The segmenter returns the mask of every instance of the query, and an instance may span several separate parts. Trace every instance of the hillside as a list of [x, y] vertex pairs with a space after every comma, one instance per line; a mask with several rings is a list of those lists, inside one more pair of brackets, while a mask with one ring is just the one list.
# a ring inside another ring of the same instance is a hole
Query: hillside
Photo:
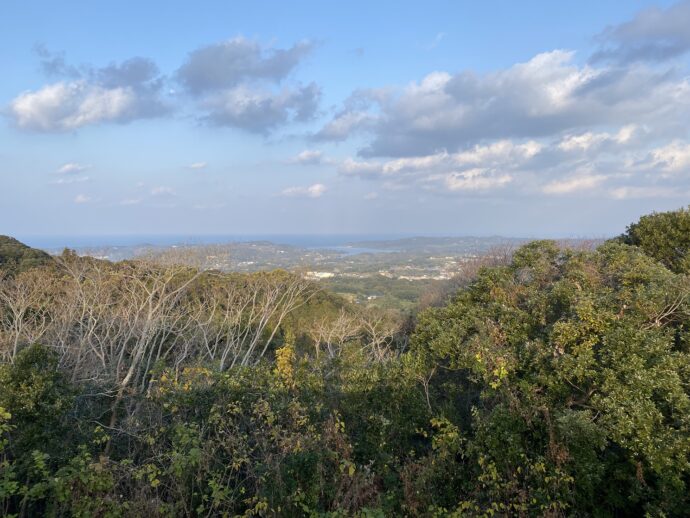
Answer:
[[487, 256], [426, 310], [407, 318], [349, 302], [319, 288], [319, 284], [289, 272], [226, 273], [148, 261], [111, 262], [65, 253], [54, 268], [39, 268], [0, 280], [0, 413], [0, 514], [24, 516], [439, 516], [686, 516], [690, 503], [690, 341], [689, 210], [646, 216], [620, 236], [595, 248], [559, 246], [555, 241], [532, 241], [504, 257]]
[[52, 262], [52, 258], [46, 253], [40, 250], [32, 248], [9, 236], [0, 235], [0, 270], [8, 271], [14, 273], [18, 273], [39, 266], [43, 266]]

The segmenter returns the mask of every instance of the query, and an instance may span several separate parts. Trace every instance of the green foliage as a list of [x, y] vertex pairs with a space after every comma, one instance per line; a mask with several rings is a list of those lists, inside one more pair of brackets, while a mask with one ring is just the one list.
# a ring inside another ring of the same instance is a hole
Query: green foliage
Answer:
[[40, 250], [29, 247], [15, 239], [7, 236], [0, 235], [0, 271], [10, 272], [10, 274], [17, 273], [33, 268], [51, 264], [52, 258], [46, 253]]
[[381, 275], [374, 275], [360, 278], [341, 276], [320, 281], [323, 286], [333, 292], [340, 294], [356, 303], [368, 306], [373, 306], [385, 309], [394, 309], [402, 311], [410, 311], [416, 308], [419, 302], [420, 296], [427, 291], [439, 285], [440, 281], [429, 279], [412, 280], [408, 279], [391, 278]]
[[[635, 248], [610, 242], [592, 253], [559, 251], [552, 242], [536, 242], [519, 249], [511, 266], [484, 270], [473, 286], [459, 293], [450, 306], [423, 314], [413, 343], [416, 350], [470, 381], [469, 390], [478, 393], [477, 403], [471, 403], [472, 421], [462, 422], [467, 444], [464, 454], [462, 479], [473, 481], [458, 508], [475, 512], [609, 514], [680, 514], [688, 507], [686, 482], [690, 473], [690, 358], [687, 341], [690, 285], [687, 277], [674, 274]], [[493, 508], [498, 501], [505, 507]]]
[[[142, 384], [117, 391], [107, 378], [84, 381], [49, 346], [26, 346], [0, 369], [0, 513], [4, 516], [362, 516], [686, 516], [690, 503], [690, 278], [686, 273], [687, 210], [669, 215], [653, 215], [630, 227], [627, 236], [590, 251], [563, 250], [550, 241], [533, 242], [517, 250], [509, 264], [484, 268], [444, 306], [422, 312], [411, 337], [386, 334], [382, 341], [369, 340], [379, 325], [392, 323], [370, 309], [357, 311], [341, 298], [325, 292], [314, 294], [289, 316], [266, 327], [266, 355], [219, 370], [218, 363], [185, 347], [183, 355], [162, 355], [141, 374]], [[161, 344], [175, 343], [162, 327], [175, 319], [178, 334], [193, 328], [184, 316], [228, 282], [241, 287], [262, 278], [287, 278], [285, 271], [250, 276], [201, 274], [173, 320], [161, 319]], [[365, 331], [353, 317], [372, 316]], [[191, 270], [180, 270], [179, 283], [191, 276]], [[102, 264], [117, 271], [133, 266]], [[122, 294], [114, 288], [110, 303]]]
[[5, 408], [12, 416], [12, 422], [16, 429], [12, 443], [13, 447], [28, 450], [39, 449], [56, 453], [64, 449], [65, 429], [62, 421], [73, 406], [74, 395], [63, 373], [58, 368], [57, 355], [52, 351], [37, 344], [23, 349], [18, 355], [14, 364], [0, 366], [0, 406]]
[[660, 213], [655, 213], [641, 217], [637, 223], [631, 224], [620, 238], [622, 242], [639, 247], [648, 255], [659, 261], [673, 271], [679, 273], [690, 273], [690, 208], [686, 208], [675, 211]]

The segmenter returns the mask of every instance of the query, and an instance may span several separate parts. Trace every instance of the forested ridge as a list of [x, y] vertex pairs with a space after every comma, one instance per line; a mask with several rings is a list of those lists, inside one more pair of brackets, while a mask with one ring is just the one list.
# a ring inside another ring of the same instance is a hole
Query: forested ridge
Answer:
[[0, 516], [688, 516], [690, 499], [690, 209], [642, 217], [619, 236], [596, 247], [564, 248], [551, 241], [534, 241], [497, 260], [478, 262], [437, 297], [426, 297], [425, 309], [409, 316], [353, 305], [294, 273], [224, 274], [170, 261], [102, 261], [66, 252], [53, 258], [9, 238], [0, 238]]

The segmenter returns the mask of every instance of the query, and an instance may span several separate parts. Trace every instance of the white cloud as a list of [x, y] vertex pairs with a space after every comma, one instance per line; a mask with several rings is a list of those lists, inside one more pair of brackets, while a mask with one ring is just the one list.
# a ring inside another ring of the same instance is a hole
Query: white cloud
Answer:
[[687, 197], [689, 193], [689, 189], [680, 190], [675, 188], [661, 187], [651, 187], [647, 186], [643, 187], [635, 186], [625, 186], [610, 190], [610, 196], [615, 199], [619, 200], [632, 199], [657, 198], [662, 198]]
[[543, 187], [543, 192], [547, 194], [569, 194], [578, 191], [590, 190], [600, 185], [604, 181], [606, 180], [606, 176], [600, 175], [588, 175], [555, 181], [549, 183]]
[[657, 132], [667, 131], [678, 132], [687, 127], [686, 121], [690, 116], [690, 80], [677, 72], [641, 66], [617, 67], [606, 65], [577, 64], [572, 51], [556, 50], [536, 55], [527, 61], [486, 74], [465, 71], [455, 74], [436, 71], [404, 87], [390, 87], [358, 95], [356, 91], [343, 103], [344, 108], [315, 135], [334, 140], [343, 140], [366, 128], [368, 141], [360, 151], [363, 157], [399, 157], [429, 155], [445, 150], [450, 153], [463, 151], [476, 144], [488, 145], [493, 141], [556, 139], [567, 135], [580, 136], [569, 143], [574, 147], [591, 145], [587, 139], [624, 142], [627, 134], [605, 135], [609, 127], [651, 127]]
[[198, 106], [204, 114], [201, 119], [210, 124], [237, 128], [254, 133], [267, 134], [279, 127], [292, 122], [303, 122], [312, 119], [316, 114], [322, 90], [315, 84], [286, 86], [281, 84], [307, 55], [313, 50], [314, 46], [310, 41], [302, 41], [285, 50], [261, 46], [259, 42], [239, 36], [230, 40], [213, 44], [197, 49], [190, 53], [188, 59], [177, 71], [176, 78], [198, 102]]
[[426, 50], [431, 50], [437, 47], [446, 36], [446, 32], [440, 32], [435, 35], [435, 36], [431, 43], [426, 46]]
[[8, 112], [17, 127], [24, 130], [48, 132], [73, 131], [86, 126], [102, 123], [123, 123], [139, 119], [159, 116], [168, 112], [169, 108], [160, 99], [162, 84], [156, 65], [151, 60], [137, 57], [101, 68], [85, 65], [78, 67], [67, 65], [61, 55], [54, 55], [44, 49], [39, 49], [43, 67], [50, 76], [62, 76], [63, 80], [48, 84], [36, 90], [22, 92], [9, 103]]
[[70, 162], [64, 164], [59, 168], [55, 171], [59, 174], [70, 174], [79, 173], [85, 171], [91, 167], [91, 166], [81, 164], [74, 162]]
[[[651, 198], [665, 196], [665, 189], [683, 188], [686, 170], [690, 174], [690, 144], [679, 141], [647, 151], [640, 148], [649, 134], [645, 128], [631, 125], [624, 125], [611, 132], [570, 134], [554, 140], [526, 140], [521, 142], [503, 139], [455, 153], [443, 151], [427, 155], [397, 158], [390, 160], [358, 160], [348, 158], [341, 162], [338, 169], [340, 174], [347, 177], [358, 177], [371, 181], [379, 181], [384, 189], [404, 189], [416, 186], [442, 193], [484, 193], [501, 189], [511, 184], [510, 197], [541, 194], [566, 196], [591, 191], [601, 194], [619, 192], [631, 197], [630, 181], [639, 187], [648, 186]], [[656, 185], [660, 181], [673, 181], [680, 185]], [[612, 198], [621, 199], [625, 196], [611, 194]], [[605, 184], [608, 191], [600, 190]]]
[[49, 132], [72, 131], [88, 125], [111, 122], [121, 123], [160, 114], [162, 110], [160, 105], [150, 104], [150, 99], [143, 98], [134, 88], [127, 86], [108, 88], [82, 80], [68, 82], [60, 82], [48, 85], [36, 91], [23, 92], [10, 103], [9, 112], [18, 127], [25, 130]]
[[290, 162], [303, 165], [315, 165], [319, 164], [323, 161], [324, 157], [322, 152], [317, 150], [304, 150], [291, 159]]
[[74, 203], [78, 204], [82, 204], [87, 203], [91, 201], [91, 197], [88, 196], [83, 194], [78, 194], [74, 199]]
[[127, 206], [136, 205], [141, 203], [143, 201], [139, 198], [126, 198], [128, 199], [123, 199], [120, 203], [120, 205]]
[[199, 161], [201, 162], [196, 162], [192, 163], [187, 166], [190, 169], [194, 170], [198, 170], [206, 168], [208, 164], [204, 161]]
[[608, 28], [599, 35], [599, 40], [603, 43], [603, 47], [591, 57], [593, 61], [611, 61], [621, 63], [629, 63], [645, 61], [654, 62], [659, 62], [679, 56], [690, 50], [690, 1], [682, 0], [664, 9], [655, 6], [641, 11], [631, 20], [622, 24]]
[[61, 177], [54, 181], [50, 182], [51, 184], [56, 185], [67, 185], [86, 182], [91, 179], [87, 176], [71, 176], [67, 177]]
[[654, 142], [663, 142], [666, 135], [655, 132], [645, 125], [626, 124], [599, 132], [591, 131], [559, 135], [552, 139], [500, 139], [481, 144], [453, 153], [444, 150], [425, 155], [409, 156], [387, 160], [346, 158], [339, 165], [338, 170], [341, 175], [379, 182], [382, 188], [393, 190], [415, 188], [422, 188], [440, 193], [481, 193], [500, 190], [510, 184], [511, 189], [503, 192], [511, 197], [541, 195], [539, 194], [568, 196], [591, 192], [616, 199], [668, 197], [669, 191], [688, 192], [690, 175], [690, 143], [678, 139], [664, 145], [650, 146]]
[[173, 196], [176, 194], [173, 188], [165, 186], [158, 186], [151, 189], [151, 195], [154, 196], [160, 197], [165, 196]]
[[378, 198], [379, 196], [380, 195], [376, 192], [370, 192], [366, 194], [363, 196], [364, 200], [374, 200]]
[[307, 187], [290, 187], [282, 191], [281, 195], [288, 197], [300, 197], [319, 198], [327, 191], [327, 187], [324, 184], [317, 183]]
[[394, 174], [406, 171], [411, 171], [430, 170], [447, 161], [449, 156], [446, 152], [426, 156], [403, 158], [389, 161], [383, 164], [382, 169], [382, 173], [388, 175]]
[[482, 191], [502, 187], [514, 180], [510, 175], [488, 176], [484, 176], [485, 171], [480, 169], [458, 173], [451, 173], [445, 177], [444, 182], [449, 191]]
[[350, 137], [352, 133], [359, 130], [368, 128], [375, 122], [376, 118], [365, 112], [353, 112], [349, 111], [340, 114], [335, 117], [313, 136], [316, 140], [339, 141], [345, 140]]
[[543, 148], [542, 144], [533, 140], [520, 144], [516, 144], [509, 140], [503, 139], [487, 145], [475, 145], [471, 150], [457, 153], [452, 156], [454, 162], [459, 165], [465, 165], [472, 164], [484, 166], [493, 165], [499, 165], [504, 166], [506, 162], [524, 162], [536, 156]]
[[344, 175], [373, 179], [378, 178], [385, 180], [390, 189], [396, 184], [400, 185], [421, 182], [427, 186], [434, 183], [439, 185], [442, 191], [481, 191], [499, 188], [514, 180], [509, 171], [516, 171], [527, 164], [541, 152], [544, 146], [534, 141], [515, 143], [506, 139], [483, 146], [477, 145], [466, 151], [451, 154], [445, 151], [423, 156], [406, 157], [385, 161], [359, 161], [349, 158], [340, 163], [339, 172]]
[[631, 143], [637, 135], [644, 132], [644, 130], [633, 124], [622, 126], [617, 133], [611, 134], [606, 132], [596, 133], [590, 131], [578, 134], [566, 135], [558, 145], [559, 149], [566, 152], [574, 152], [572, 151], [585, 152], [606, 144], [619, 145], [623, 145]]
[[303, 122], [312, 118], [316, 112], [321, 93], [320, 89], [314, 82], [306, 86], [295, 88], [285, 88], [278, 92], [262, 89], [247, 85], [240, 85], [233, 88], [220, 91], [206, 96], [199, 106], [206, 112], [204, 119], [213, 125], [234, 127], [256, 133], [267, 133], [276, 128], [289, 122]]
[[351, 158], [347, 158], [339, 165], [339, 171], [341, 174], [355, 176], [375, 176], [379, 174], [383, 171], [383, 164], [375, 162], [362, 161], [358, 161]]
[[308, 41], [301, 41], [287, 49], [264, 48], [259, 42], [239, 36], [232, 39], [202, 47], [190, 53], [188, 59], [177, 72], [177, 77], [187, 90], [196, 95], [211, 91], [216, 91], [234, 87], [249, 80], [261, 80], [279, 82], [287, 76], [315, 46]]
[[661, 169], [663, 172], [675, 174], [682, 172], [690, 172], [690, 144], [676, 140], [667, 145], [651, 150], [650, 155], [652, 166]]

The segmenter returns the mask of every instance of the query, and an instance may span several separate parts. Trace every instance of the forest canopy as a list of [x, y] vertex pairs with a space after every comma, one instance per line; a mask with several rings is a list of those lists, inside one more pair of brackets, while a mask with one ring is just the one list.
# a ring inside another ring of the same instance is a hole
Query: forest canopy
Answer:
[[135, 261], [111, 263], [65, 253], [52, 260], [6, 239], [0, 251], [0, 373], [0, 514], [20, 516], [642, 516], [684, 516], [690, 504], [690, 210], [641, 217], [621, 236], [592, 249], [561, 248], [553, 241], [535, 241], [517, 249], [510, 258], [476, 269], [471, 280], [453, 283], [457, 288], [448, 301], [407, 318], [392, 312], [358, 308], [293, 273], [225, 274], [180, 265]]
[[51, 261], [50, 255], [40, 250], [28, 246], [11, 237], [0, 235], [0, 270], [6, 274], [13, 272], [21, 272], [35, 267], [48, 265]]

